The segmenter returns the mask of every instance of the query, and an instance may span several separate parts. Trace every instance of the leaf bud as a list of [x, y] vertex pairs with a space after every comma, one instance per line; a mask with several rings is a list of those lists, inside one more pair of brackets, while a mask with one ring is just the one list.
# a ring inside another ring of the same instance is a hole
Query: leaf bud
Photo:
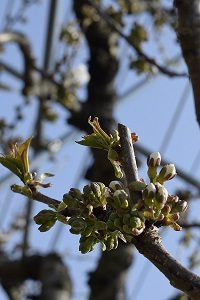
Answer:
[[82, 200], [82, 194], [80, 190], [75, 188], [71, 188], [69, 192], [69, 196], [70, 194], [73, 198], [77, 198], [78, 200]]
[[118, 227], [116, 228], [121, 229], [123, 225], [122, 220], [118, 217], [119, 218], [115, 218], [114, 223], [115, 227]]
[[129, 204], [128, 199], [128, 194], [123, 190], [116, 190], [113, 195], [113, 199], [115, 204], [118, 209], [118, 207], [121, 208], [119, 207], [123, 208], [127, 208]]
[[97, 220], [94, 225], [96, 230], [106, 230], [107, 228], [107, 224], [105, 222], [98, 220]]
[[89, 236], [89, 237], [82, 239], [81, 237], [80, 241], [79, 250], [82, 252], [80, 253], [85, 253], [89, 252], [93, 250], [95, 245], [98, 241], [97, 238], [93, 237], [94, 236]]
[[135, 218], [134, 216], [130, 218], [130, 224], [131, 228], [141, 228], [142, 226], [142, 222], [140, 218], [136, 217]]
[[67, 206], [73, 208], [77, 208], [79, 207], [79, 203], [80, 203], [78, 199], [74, 198], [68, 193], [67, 193], [63, 195], [63, 201], [66, 205]]
[[115, 240], [113, 236], [109, 236], [106, 241], [105, 243], [106, 245], [106, 249], [109, 251], [113, 249], [115, 245]]
[[128, 225], [130, 224], [130, 221], [131, 215], [127, 213], [123, 215], [123, 224]]
[[132, 231], [131, 227], [127, 225], [123, 225], [123, 231], [128, 234], [132, 234]]
[[129, 184], [129, 189], [133, 190], [134, 191], [141, 191], [145, 189], [147, 185], [146, 184], [145, 182], [138, 180], [139, 181], [134, 181]]

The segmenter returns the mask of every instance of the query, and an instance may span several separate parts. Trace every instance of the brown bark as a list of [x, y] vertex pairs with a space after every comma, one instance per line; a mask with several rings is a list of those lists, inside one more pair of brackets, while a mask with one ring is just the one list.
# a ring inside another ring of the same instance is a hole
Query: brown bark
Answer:
[[177, 9], [178, 20], [177, 29], [178, 40], [179, 40], [184, 58], [187, 65], [192, 85], [194, 97], [196, 113], [197, 120], [200, 125], [200, 87], [199, 83], [200, 69], [200, 13], [200, 0], [176, 0], [174, 3]]
[[[140, 235], [132, 239], [133, 243], [141, 254], [142, 254], [158, 268], [169, 280], [171, 285], [187, 294], [192, 300], [200, 300], [200, 277], [191, 272], [185, 268], [168, 253], [163, 246], [159, 235], [158, 230], [154, 225], [149, 228], [147, 227], [144, 232]], [[126, 126], [119, 124], [118, 127], [121, 143], [122, 151], [123, 155], [122, 160], [123, 169], [127, 171], [127, 166], [124, 165], [129, 165], [129, 160], [135, 162], [134, 158], [134, 152], [132, 152], [132, 143], [129, 130]], [[137, 166], [133, 164], [133, 167], [129, 169], [129, 173], [125, 175], [128, 183], [132, 183], [129, 178], [138, 178], [137, 170]], [[130, 176], [130, 172], [132, 172], [132, 176]], [[133, 156], [132, 158], [130, 157], [127, 156]]]

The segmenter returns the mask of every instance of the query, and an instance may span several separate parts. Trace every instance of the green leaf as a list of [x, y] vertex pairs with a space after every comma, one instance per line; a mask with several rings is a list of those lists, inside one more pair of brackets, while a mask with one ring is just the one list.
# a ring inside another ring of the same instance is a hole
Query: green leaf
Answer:
[[96, 148], [104, 150], [108, 150], [108, 146], [104, 141], [103, 142], [101, 138], [94, 133], [92, 133], [92, 134], [84, 136], [83, 139], [84, 140], [78, 141], [75, 142], [78, 143], [78, 144], [94, 148]]
[[14, 158], [9, 156], [1, 156], [0, 159], [0, 163], [5, 167], [10, 170], [10, 171], [16, 175], [23, 181], [23, 167], [21, 163]]
[[34, 220], [36, 224], [40, 225], [41, 224], [45, 224], [49, 221], [54, 220], [56, 221], [57, 217], [56, 212], [51, 210], [44, 210], [40, 211], [35, 217], [34, 215]]
[[16, 147], [19, 154], [20, 155], [23, 166], [23, 169], [24, 173], [28, 173], [29, 171], [29, 162], [28, 153], [30, 145], [32, 138], [33, 137], [31, 137], [27, 139], [24, 143], [17, 147]]
[[51, 220], [41, 225], [38, 229], [40, 232], [45, 232], [49, 230], [53, 227], [56, 222], [56, 220]]

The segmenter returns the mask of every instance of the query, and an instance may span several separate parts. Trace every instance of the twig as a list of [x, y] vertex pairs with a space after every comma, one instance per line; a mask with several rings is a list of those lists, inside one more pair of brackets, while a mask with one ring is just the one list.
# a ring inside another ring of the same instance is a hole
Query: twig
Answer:
[[170, 77], [188, 77], [188, 74], [186, 73], [178, 73], [170, 70], [164, 66], [161, 65], [157, 63], [155, 59], [149, 56], [145, 53], [138, 47], [132, 43], [127, 35], [123, 33], [122, 29], [121, 28], [106, 12], [101, 10], [98, 5], [95, 4], [94, 1], [90, 0], [88, 0], [89, 3], [96, 11], [106, 22], [110, 27], [111, 28], [117, 33], [132, 47], [133, 47], [136, 52], [139, 56], [143, 58], [149, 63], [154, 66], [162, 73]]
[[[53, 207], [57, 208], [61, 201], [55, 199], [45, 195], [37, 191], [32, 191], [32, 193], [33, 194], [29, 195], [29, 198], [45, 204], [49, 206], [49, 207]], [[63, 215], [67, 217], [73, 216], [75, 215], [79, 215], [80, 213], [80, 209], [76, 208], [66, 208], [60, 213]], [[27, 192], [20, 190], [20, 191], [14, 187], [16, 187], [14, 184], [12, 187], [11, 185], [11, 190], [15, 192], [25, 196], [27, 197]]]
[[[199, 300], [200, 290], [200, 277], [199, 277], [185, 268], [168, 253], [163, 246], [157, 228], [152, 226], [151, 228], [147, 228], [140, 236], [134, 237], [132, 241], [140, 253], [144, 255], [148, 259], [169, 279], [171, 285], [187, 294], [192, 300]], [[122, 153], [126, 153], [126, 159], [123, 159], [122, 162], [124, 171], [127, 178], [127, 183], [129, 184], [133, 178], [138, 178], [137, 167], [130, 163], [133, 159], [134, 153], [130, 153], [131, 151], [132, 143], [129, 129], [125, 129], [125, 125], [119, 125], [119, 132], [121, 143]], [[130, 149], [126, 149], [127, 146]], [[130, 169], [127, 171], [128, 167]]]
[[[126, 176], [127, 184], [128, 184], [134, 181], [138, 181], [139, 180], [138, 175], [138, 171], [132, 142], [130, 130], [125, 126], [121, 124], [118, 124], [118, 129], [120, 137], [121, 142], [122, 146], [123, 144], [122, 151], [123, 169]], [[141, 193], [137, 193], [131, 190], [130, 189], [130, 194], [133, 205], [134, 204], [138, 203], [137, 202], [141, 197]]]
[[4, 44], [13, 42], [17, 44], [19, 47], [23, 55], [24, 59], [24, 87], [23, 91], [25, 95], [26, 93], [28, 88], [32, 86], [33, 82], [32, 76], [32, 72], [34, 63], [34, 56], [33, 58], [31, 47], [26, 37], [22, 34], [18, 32], [2, 32], [4, 33], [0, 33], [0, 45], [4, 45]]

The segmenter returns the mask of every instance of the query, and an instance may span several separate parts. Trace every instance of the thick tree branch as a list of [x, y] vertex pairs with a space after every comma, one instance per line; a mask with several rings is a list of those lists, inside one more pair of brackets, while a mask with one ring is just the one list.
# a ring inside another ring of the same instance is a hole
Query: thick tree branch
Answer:
[[188, 67], [189, 75], [191, 79], [192, 84], [195, 103], [196, 112], [197, 120], [200, 125], [200, 87], [199, 83], [200, 69], [200, 13], [200, 0], [177, 0], [173, 2], [177, 9], [178, 18], [177, 31], [178, 37], [182, 50], [183, 56]]
[[[186, 269], [169, 254], [164, 248], [162, 244], [161, 239], [158, 233], [158, 229], [156, 227], [152, 227], [146, 229], [142, 234], [137, 237], [133, 238], [133, 242], [137, 249], [142, 254], [154, 264], [169, 280], [172, 286], [184, 292], [193, 300], [199, 300], [200, 290], [200, 277], [199, 277]], [[129, 165], [129, 161], [133, 160], [134, 153], [131, 153], [132, 145], [131, 137], [128, 133], [129, 130], [123, 125], [119, 125], [119, 134], [123, 133], [123, 134], [127, 136], [124, 137], [120, 135], [121, 145], [123, 152], [127, 151], [127, 155], [131, 155], [130, 156], [129, 160], [123, 160], [123, 167], [125, 171]], [[131, 172], [132, 170], [132, 178], [137, 178], [138, 177], [136, 165], [135, 167], [128, 171]], [[124, 145], [123, 142], [126, 139], [130, 141]], [[130, 178], [130, 174], [126, 177]], [[129, 149], [126, 150], [127, 146]], [[122, 127], [124, 129], [122, 132]], [[130, 183], [128, 179], [127, 182]]]

